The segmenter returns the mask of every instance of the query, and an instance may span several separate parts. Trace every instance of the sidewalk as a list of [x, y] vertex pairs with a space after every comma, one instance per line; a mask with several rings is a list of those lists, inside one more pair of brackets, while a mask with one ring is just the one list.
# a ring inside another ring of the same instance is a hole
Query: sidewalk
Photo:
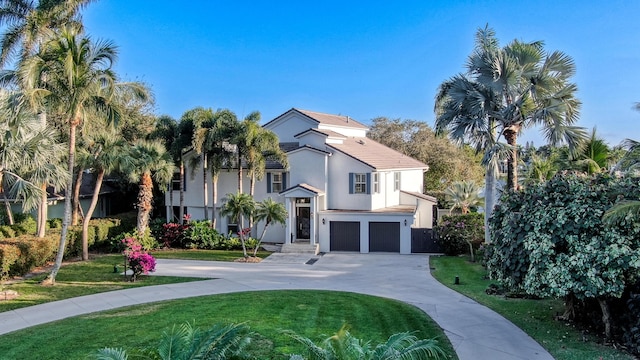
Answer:
[[[179, 260], [158, 260], [156, 275], [186, 276], [208, 278], [203, 281], [136, 288], [86, 296], [0, 313], [0, 335], [28, 327], [82, 314], [138, 304], [197, 296], [254, 290], [309, 289], [349, 291], [396, 299], [413, 305], [423, 310], [443, 328], [461, 360], [489, 359], [494, 360], [527, 359], [554, 359], [540, 345], [513, 324], [489, 309], [440, 284], [429, 273], [427, 255], [417, 255], [333, 253], [317, 257], [275, 253], [264, 261], [256, 264]], [[312, 266], [306, 264], [310, 258], [318, 259]]]

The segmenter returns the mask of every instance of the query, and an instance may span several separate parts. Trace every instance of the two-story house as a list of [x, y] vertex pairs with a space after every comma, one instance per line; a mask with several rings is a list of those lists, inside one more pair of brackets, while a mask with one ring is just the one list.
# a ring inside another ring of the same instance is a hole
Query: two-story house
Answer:
[[[289, 170], [285, 171], [278, 163], [268, 162], [264, 179], [256, 184], [254, 197], [258, 201], [270, 197], [284, 204], [289, 214], [285, 226], [272, 225], [264, 241], [284, 244], [301, 243], [316, 244], [319, 251], [394, 252], [405, 254], [420, 251], [416, 242], [412, 245], [412, 228], [431, 229], [433, 224], [433, 209], [437, 199], [423, 194], [423, 173], [428, 170], [428, 166], [366, 137], [367, 127], [347, 116], [326, 114], [293, 108], [263, 126], [277, 134], [289, 160]], [[185, 193], [185, 205], [193, 220], [204, 217], [202, 170], [187, 179]], [[220, 174], [217, 199], [208, 198], [209, 207], [218, 209], [222, 206], [224, 194], [237, 192], [237, 169]], [[218, 229], [225, 232], [236, 227], [227, 218], [217, 218]], [[265, 224], [257, 224], [258, 234]], [[248, 178], [246, 183], [243, 188], [248, 189]]]

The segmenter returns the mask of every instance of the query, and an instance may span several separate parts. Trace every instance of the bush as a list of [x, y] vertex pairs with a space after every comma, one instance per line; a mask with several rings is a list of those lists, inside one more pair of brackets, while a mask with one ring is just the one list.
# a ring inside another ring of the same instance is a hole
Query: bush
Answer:
[[123, 253], [126, 257], [129, 266], [133, 273], [130, 281], [135, 281], [140, 274], [146, 274], [155, 271], [156, 262], [154, 257], [146, 252], [138, 241], [138, 240], [132, 237], [126, 237], [122, 242], [124, 249]]
[[30, 234], [35, 235], [37, 231], [37, 224], [34, 218], [29, 214], [16, 214], [15, 220], [15, 224], [10, 227], [15, 230], [16, 235], [21, 235]]
[[3, 225], [1, 226], [0, 227], [0, 232], [4, 238], [11, 238], [16, 236], [15, 230], [10, 226], [8, 225]]
[[453, 256], [463, 254], [467, 254], [470, 252], [469, 241], [473, 245], [474, 249], [478, 249], [480, 245], [484, 240], [484, 214], [474, 213], [469, 214], [460, 214], [443, 216], [441, 222], [436, 226], [436, 230], [441, 248], [445, 254]]
[[187, 242], [187, 237], [186, 233], [189, 228], [189, 225], [182, 225], [178, 223], [165, 223], [162, 227], [163, 229], [160, 237], [162, 245], [167, 248], [187, 248], [186, 240]]
[[62, 219], [58, 218], [54, 218], [56, 219], [51, 219], [47, 220], [48, 225], [49, 229], [61, 229], [62, 227]]
[[[56, 252], [59, 239], [56, 235], [51, 235], [41, 238], [26, 235], [15, 238], [0, 240], [0, 247], [2, 247], [3, 254], [0, 260], [0, 272], [5, 275], [18, 276], [26, 274], [36, 267], [41, 266], [54, 259]], [[16, 253], [17, 250], [18, 259], [11, 260]]]
[[9, 277], [11, 273], [11, 269], [19, 258], [20, 256], [20, 251], [18, 247], [14, 244], [10, 244], [0, 243], [0, 281], [4, 280]]
[[194, 221], [190, 222], [185, 232], [185, 237], [186, 247], [200, 249], [225, 249], [224, 236], [217, 232], [218, 231], [211, 226], [211, 221], [203, 220], [205, 221]]

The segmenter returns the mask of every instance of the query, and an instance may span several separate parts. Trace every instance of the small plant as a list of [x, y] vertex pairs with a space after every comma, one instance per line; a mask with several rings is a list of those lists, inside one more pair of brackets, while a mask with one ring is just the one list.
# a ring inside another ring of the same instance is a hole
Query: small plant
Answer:
[[140, 274], [146, 274], [155, 271], [156, 262], [154, 257], [146, 252], [141, 244], [133, 237], [128, 237], [122, 240], [125, 249], [123, 253], [126, 258], [129, 267], [132, 271], [131, 282], [135, 281]]
[[484, 239], [484, 233], [483, 218], [482, 214], [474, 213], [469, 214], [444, 216], [442, 221], [437, 227], [437, 232], [441, 248], [445, 254], [454, 256], [466, 253], [470, 253], [473, 261], [474, 258], [471, 249], [477, 249]]
[[189, 227], [188, 225], [182, 225], [178, 223], [166, 223], [162, 225], [163, 229], [161, 235], [162, 246], [166, 248], [184, 248], [185, 246], [186, 234], [185, 234]]

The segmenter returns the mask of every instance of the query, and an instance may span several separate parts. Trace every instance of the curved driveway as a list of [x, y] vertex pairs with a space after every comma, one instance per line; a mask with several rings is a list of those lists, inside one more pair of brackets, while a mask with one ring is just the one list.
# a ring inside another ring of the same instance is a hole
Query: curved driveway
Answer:
[[130, 289], [86, 296], [0, 313], [0, 334], [76, 315], [142, 303], [195, 296], [243, 291], [289, 289], [314, 289], [348, 291], [396, 299], [416, 306], [424, 311], [443, 328], [461, 360], [489, 359], [493, 360], [520, 359], [554, 359], [540, 345], [513, 324], [496, 313], [442, 285], [430, 276], [427, 255], [332, 253], [324, 255], [311, 265], [305, 263], [311, 256], [306, 256], [275, 253], [262, 262], [255, 264], [177, 260], [158, 260], [156, 275], [164, 275], [215, 278], [210, 280]]

